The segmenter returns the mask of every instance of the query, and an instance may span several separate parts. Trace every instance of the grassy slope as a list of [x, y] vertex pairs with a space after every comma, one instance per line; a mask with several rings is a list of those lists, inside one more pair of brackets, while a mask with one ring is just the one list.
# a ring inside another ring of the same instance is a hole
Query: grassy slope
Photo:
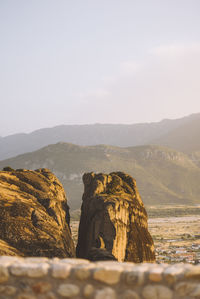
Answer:
[[137, 181], [138, 188], [143, 200], [146, 205], [169, 204], [194, 204], [199, 203], [200, 185], [200, 168], [194, 163], [190, 159], [187, 155], [167, 148], [156, 146], [143, 146], [126, 148], [122, 148], [102, 145], [88, 147], [80, 146], [64, 143], [59, 143], [54, 145], [50, 145], [40, 150], [30, 153], [25, 154], [0, 162], [0, 168], [8, 165], [14, 168], [21, 168], [34, 169], [44, 167], [51, 169], [59, 178], [63, 184], [67, 193], [69, 200], [69, 204], [72, 209], [76, 209], [80, 207], [81, 199], [83, 190], [83, 186], [81, 177], [84, 172], [109, 172], [121, 170], [126, 172], [133, 176]]

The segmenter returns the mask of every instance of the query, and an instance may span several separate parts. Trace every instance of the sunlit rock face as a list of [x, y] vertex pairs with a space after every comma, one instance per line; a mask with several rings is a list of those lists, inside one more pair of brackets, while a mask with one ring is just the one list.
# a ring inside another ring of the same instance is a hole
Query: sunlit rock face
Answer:
[[0, 171], [0, 255], [42, 256], [51, 257], [58, 257], [62, 258], [75, 256], [75, 250], [70, 231], [69, 224], [70, 219], [66, 196], [63, 187], [57, 178], [47, 169], [40, 169], [33, 171], [20, 169], [16, 171], [8, 167], [3, 170], [5, 171]]
[[138, 263], [143, 262], [151, 262], [155, 261], [154, 244], [151, 236], [148, 231], [147, 214], [137, 189], [135, 180], [130, 176], [122, 172], [114, 172], [108, 175], [102, 174], [87, 173], [83, 175], [84, 190], [78, 241], [76, 252], [77, 252], [77, 257], [86, 258], [93, 260], [102, 260], [101, 255], [93, 257], [91, 252], [95, 252], [95, 248], [105, 253], [105, 259], [113, 259], [112, 257], [119, 261], [130, 261]]

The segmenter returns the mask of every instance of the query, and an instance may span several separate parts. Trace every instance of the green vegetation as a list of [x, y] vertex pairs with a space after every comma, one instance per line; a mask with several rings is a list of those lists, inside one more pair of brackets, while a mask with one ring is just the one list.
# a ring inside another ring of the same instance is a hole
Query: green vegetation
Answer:
[[155, 206], [157, 207], [147, 207], [148, 217], [151, 218], [157, 218], [178, 217], [185, 216], [200, 215], [200, 207], [193, 207], [189, 206], [179, 207], [159, 207]]
[[[71, 211], [80, 208], [83, 191], [82, 175], [86, 172], [101, 172], [108, 173], [116, 171], [123, 171], [129, 174], [136, 179], [138, 190], [146, 206], [157, 205], [189, 205], [199, 204], [200, 184], [200, 167], [192, 158], [192, 153], [189, 155], [165, 147], [155, 146], [142, 146], [123, 148], [103, 145], [95, 146], [81, 146], [65, 143], [60, 143], [47, 146], [35, 152], [25, 154], [9, 159], [0, 162], [0, 168], [8, 166], [15, 168], [35, 169], [40, 168], [49, 168], [62, 182], [67, 194]], [[175, 216], [176, 210], [170, 212]], [[199, 157], [197, 151], [195, 156]]]

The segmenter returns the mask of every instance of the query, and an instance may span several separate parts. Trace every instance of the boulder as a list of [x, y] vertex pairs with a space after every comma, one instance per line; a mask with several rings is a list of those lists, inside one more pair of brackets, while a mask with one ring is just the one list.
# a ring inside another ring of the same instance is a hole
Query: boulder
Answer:
[[[129, 175], [122, 172], [113, 172], [108, 175], [104, 174], [87, 173], [83, 175], [84, 189], [83, 199], [81, 211], [81, 217], [79, 227], [78, 242], [76, 250], [77, 257], [90, 259], [90, 260], [101, 259], [101, 254], [96, 254], [98, 252], [106, 252], [106, 259], [112, 259], [114, 258], [119, 261], [129, 261], [137, 263], [144, 262], [155, 262], [155, 257], [154, 246], [152, 238], [148, 231], [147, 214], [137, 189], [135, 180]], [[94, 249], [96, 247], [96, 253]]]
[[38, 169], [34, 171], [22, 169], [14, 170], [7, 166], [3, 171], [0, 171], [0, 255], [38, 256], [53, 257], [58, 257], [62, 258], [75, 256], [75, 250], [69, 225], [70, 223], [69, 209], [64, 189], [58, 179], [47, 169]]

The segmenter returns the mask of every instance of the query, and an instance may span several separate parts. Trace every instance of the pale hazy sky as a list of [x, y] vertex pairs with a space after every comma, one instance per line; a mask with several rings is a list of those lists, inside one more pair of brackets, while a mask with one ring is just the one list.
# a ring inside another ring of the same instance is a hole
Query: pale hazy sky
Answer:
[[193, 113], [200, 112], [200, 0], [20, 0], [0, 0], [0, 136], [21, 132], [29, 132], [39, 128], [48, 127], [63, 124], [107, 123], [132, 123], [158, 121], [164, 118], [176, 118]]

